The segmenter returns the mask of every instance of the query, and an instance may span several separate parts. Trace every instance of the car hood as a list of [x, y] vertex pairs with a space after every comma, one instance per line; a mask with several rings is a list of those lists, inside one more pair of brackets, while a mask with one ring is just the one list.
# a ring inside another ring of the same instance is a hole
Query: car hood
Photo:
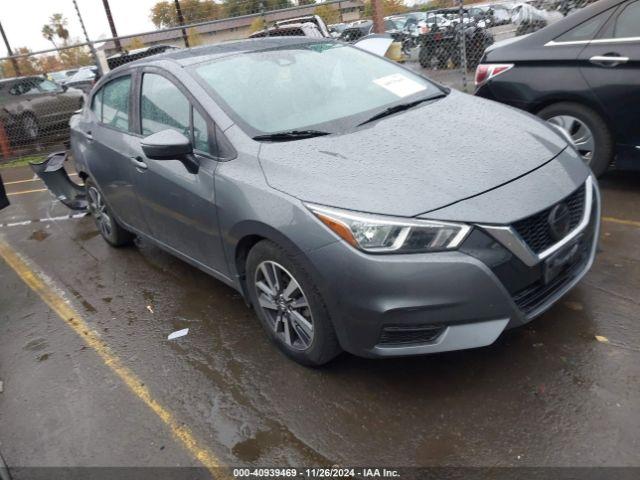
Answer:
[[486, 100], [452, 91], [448, 96], [393, 116], [387, 117], [349, 133], [288, 142], [262, 143], [259, 156], [268, 185], [307, 202], [364, 212], [410, 217], [418, 215], [482, 193], [507, 183], [547, 163], [566, 147], [566, 141], [542, 122], [529, 114]]

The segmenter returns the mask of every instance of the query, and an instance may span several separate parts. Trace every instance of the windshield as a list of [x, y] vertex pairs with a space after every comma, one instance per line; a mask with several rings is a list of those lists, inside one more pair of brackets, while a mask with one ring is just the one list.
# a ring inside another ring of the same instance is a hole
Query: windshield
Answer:
[[198, 65], [194, 70], [226, 110], [251, 136], [291, 130], [314, 129], [335, 132], [353, 128], [373, 113], [386, 107], [430, 96], [439, 96], [443, 91], [424, 78], [381, 58], [352, 47], [335, 43], [313, 43], [270, 50], [239, 54]]

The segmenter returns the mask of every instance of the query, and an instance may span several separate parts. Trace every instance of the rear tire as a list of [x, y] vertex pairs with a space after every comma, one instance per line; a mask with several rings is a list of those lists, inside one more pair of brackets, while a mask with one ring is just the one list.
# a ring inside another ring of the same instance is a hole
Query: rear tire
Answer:
[[316, 367], [325, 364], [338, 355], [341, 351], [331, 320], [323, 300], [315, 284], [310, 276], [296, 259], [280, 246], [268, 240], [263, 240], [256, 244], [248, 254], [246, 265], [246, 275], [247, 289], [252, 306], [270, 338], [284, 354], [303, 365]]
[[[580, 104], [569, 102], [561, 102], [549, 106], [538, 112], [538, 116], [545, 120], [558, 126], [562, 123], [566, 124], [572, 118], [578, 121], [573, 123], [574, 127], [567, 127], [575, 133], [581, 121], [590, 132], [593, 139], [593, 145], [590, 156], [585, 154], [586, 150], [582, 150], [583, 159], [591, 169], [596, 177], [600, 176], [608, 169], [614, 158], [614, 143], [612, 135], [603, 119], [596, 112], [589, 108]], [[571, 136], [572, 131], [569, 131], [565, 127], [561, 127]]]
[[134, 235], [119, 225], [119, 224], [104, 201], [102, 194], [92, 180], [87, 179], [85, 183], [86, 192], [89, 205], [89, 212], [93, 217], [97, 228], [101, 235], [107, 243], [114, 247], [120, 247], [132, 244], [134, 239]]

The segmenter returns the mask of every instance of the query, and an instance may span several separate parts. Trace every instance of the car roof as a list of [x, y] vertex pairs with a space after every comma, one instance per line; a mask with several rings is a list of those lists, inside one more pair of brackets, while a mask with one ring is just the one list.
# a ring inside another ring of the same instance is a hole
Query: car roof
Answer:
[[120, 68], [129, 67], [138, 67], [144, 65], [150, 65], [162, 61], [172, 61], [184, 66], [191, 65], [208, 61], [227, 56], [254, 52], [282, 47], [308, 44], [315, 43], [338, 43], [328, 38], [313, 38], [300, 36], [294, 37], [288, 37], [264, 37], [234, 41], [186, 49], [175, 50], [148, 57], [125, 64]]

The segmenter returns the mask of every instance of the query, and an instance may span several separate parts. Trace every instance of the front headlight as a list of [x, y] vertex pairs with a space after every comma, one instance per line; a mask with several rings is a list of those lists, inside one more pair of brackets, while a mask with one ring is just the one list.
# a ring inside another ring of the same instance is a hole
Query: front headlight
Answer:
[[341, 238], [354, 247], [370, 253], [412, 253], [451, 250], [457, 248], [467, 236], [472, 227], [464, 224], [426, 220], [397, 218], [351, 212], [322, 206], [307, 204], [307, 208], [325, 225]]

